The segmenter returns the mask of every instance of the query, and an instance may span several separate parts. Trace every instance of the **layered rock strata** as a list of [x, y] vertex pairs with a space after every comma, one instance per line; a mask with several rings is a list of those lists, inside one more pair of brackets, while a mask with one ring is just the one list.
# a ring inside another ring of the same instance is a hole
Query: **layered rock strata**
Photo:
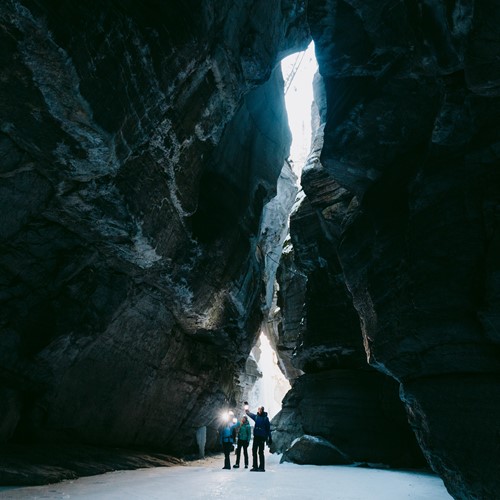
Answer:
[[[5, 0], [0, 7], [2, 74], [0, 81], [0, 301], [0, 408], [0, 438], [159, 446], [171, 452], [186, 450], [200, 424], [207, 425], [213, 443], [217, 407], [230, 403], [239, 391], [236, 381], [259, 330], [265, 296], [264, 265], [257, 246], [262, 208], [275, 194], [275, 184], [288, 151], [279, 74], [272, 72], [279, 58], [308, 42], [305, 1], [185, 2], [174, 7], [156, 2], [55, 3], [43, 0]], [[283, 287], [278, 298], [284, 327], [278, 345], [289, 354], [298, 339], [297, 363], [311, 377], [358, 369], [364, 352], [348, 333], [360, 319], [363, 349], [371, 366], [400, 383], [407, 414], [426, 458], [456, 498], [494, 499], [498, 490], [500, 280], [498, 270], [499, 241], [499, 10], [496, 2], [377, 2], [370, 0], [308, 0], [307, 17], [325, 86], [324, 139], [317, 165], [302, 177], [306, 196], [295, 215], [314, 222], [301, 237], [296, 264], [287, 251], [281, 276], [295, 285], [293, 313], [288, 313]], [[332, 449], [307, 428], [300, 450], [319, 445], [324, 456], [333, 457]], [[340, 324], [322, 323], [334, 309]], [[332, 409], [312, 402], [325, 418]]]
[[8, 0], [0, 6], [2, 73], [0, 92], [1, 287], [0, 406], [9, 410], [0, 414], [0, 439], [75, 442], [115, 445], [153, 446], [179, 454], [195, 447], [195, 430], [201, 425], [208, 425], [208, 446], [214, 443], [219, 408], [234, 400], [236, 381], [260, 326], [264, 266], [256, 247], [262, 208], [275, 194], [277, 180], [288, 153], [290, 138], [285, 116], [281, 72], [273, 70], [281, 56], [304, 46], [308, 39], [303, 2], [255, 2], [251, 11], [244, 5], [231, 2], [185, 2], [174, 7], [153, 2], [88, 3]]
[[283, 409], [273, 420], [275, 450], [284, 452], [283, 459], [300, 463], [363, 463], [404, 467], [422, 466], [425, 462], [407, 421], [403, 405], [399, 399], [399, 386], [394, 380], [368, 366], [363, 346], [359, 320], [344, 279], [337, 254], [344, 220], [353, 208], [353, 194], [339, 185], [322, 166], [319, 157], [322, 150], [326, 102], [321, 78], [317, 75], [315, 80], [316, 112], [314, 118], [316, 134], [310, 155], [304, 168], [301, 181], [305, 195], [299, 197], [291, 217], [291, 239], [293, 249], [282, 262], [279, 282], [283, 321], [281, 327], [284, 334], [295, 338], [295, 347], [291, 360], [293, 365], [305, 372], [295, 383], [283, 402]]
[[[342, 222], [337, 257], [361, 324], [364, 345], [369, 364], [400, 382], [406, 410], [428, 462], [442, 476], [450, 493], [457, 498], [495, 498], [498, 488], [499, 381], [500, 282], [498, 278], [500, 177], [498, 147], [500, 136], [498, 121], [500, 103], [498, 50], [500, 39], [498, 6], [494, 1], [443, 4], [430, 2], [404, 3], [310, 0], [308, 18], [327, 95], [324, 143], [320, 158], [323, 170], [354, 197]], [[324, 188], [317, 186], [307, 195], [313, 197]], [[325, 222], [329, 217], [324, 211], [319, 214]]]
[[[4, 444], [0, 456], [0, 485], [5, 486], [29, 486], [54, 483], [60, 481], [120, 470], [156, 467], [165, 467], [185, 464], [183, 460], [154, 451], [84, 446], [86, 445], [40, 444]], [[7, 497], [7, 493], [3, 491], [2, 496]]]
[[[271, 349], [280, 350], [277, 360], [281, 371], [288, 380], [295, 378], [300, 372], [293, 367], [289, 361], [290, 357], [283, 354], [280, 349], [279, 334], [275, 329], [279, 327], [280, 321], [274, 318], [279, 317], [279, 308], [276, 303], [276, 274], [282, 254], [283, 244], [288, 233], [289, 225], [289, 215], [298, 191], [297, 178], [288, 162], [285, 162], [278, 179], [276, 196], [265, 205], [262, 214], [256, 250], [258, 257], [264, 263], [264, 272], [263, 277], [265, 289], [261, 307], [263, 315], [263, 322], [260, 331], [265, 334], [270, 343]], [[262, 399], [256, 377], [255, 363], [259, 361], [261, 349], [259, 338], [246, 363], [244, 372], [240, 377], [241, 392], [240, 401], [253, 401]], [[269, 411], [271, 405], [271, 401], [266, 401], [266, 407]], [[280, 405], [282, 397], [277, 397], [275, 403]]]

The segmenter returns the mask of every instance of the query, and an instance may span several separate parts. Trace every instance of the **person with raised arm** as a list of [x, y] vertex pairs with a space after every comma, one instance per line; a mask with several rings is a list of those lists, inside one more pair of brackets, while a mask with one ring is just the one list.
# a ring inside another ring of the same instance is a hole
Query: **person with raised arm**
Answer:
[[223, 417], [224, 424], [219, 432], [220, 439], [220, 443], [222, 446], [224, 454], [224, 464], [223, 469], [231, 469], [230, 458], [230, 454], [234, 451], [233, 444], [235, 440], [235, 436], [240, 424], [234, 416], [234, 414], [231, 410], [230, 412], [224, 414]]
[[265, 470], [264, 446], [267, 441], [268, 446], [272, 445], [272, 440], [269, 420], [263, 406], [259, 406], [256, 414], [251, 413], [247, 402], [246, 401], [244, 406], [246, 414], [255, 422], [254, 431], [254, 437], [252, 449], [252, 453], [253, 463], [251, 471], [255, 471], [264, 472]]

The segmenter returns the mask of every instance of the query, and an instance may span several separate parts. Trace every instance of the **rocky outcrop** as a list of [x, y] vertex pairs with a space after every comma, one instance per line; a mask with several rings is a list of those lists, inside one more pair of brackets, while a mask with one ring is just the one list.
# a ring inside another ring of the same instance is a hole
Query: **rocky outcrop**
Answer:
[[[321, 79], [317, 77], [315, 83], [317, 109], [316, 122], [316, 133], [311, 153], [304, 168], [301, 181], [305, 195], [298, 199], [291, 217], [291, 239], [294, 250], [282, 261], [279, 285], [283, 311], [282, 330], [295, 338], [296, 347], [291, 358], [293, 365], [305, 372], [295, 383], [283, 402], [283, 409], [273, 420], [273, 448], [283, 453], [283, 460], [301, 463], [363, 463], [404, 467], [418, 467], [425, 463], [409, 425], [399, 395], [398, 383], [385, 375], [378, 373], [367, 365], [358, 316], [347, 288], [337, 254], [344, 221], [356, 205], [353, 194], [339, 185], [321, 164], [319, 157], [323, 144], [323, 131], [326, 102]], [[301, 279], [302, 293], [297, 294], [296, 283]], [[291, 280], [291, 269], [295, 274]]]
[[[238, 398], [237, 380], [258, 332], [266, 299], [265, 260], [258, 247], [262, 207], [275, 196], [276, 183], [288, 151], [278, 58], [306, 45], [311, 30], [324, 83], [324, 143], [316, 149], [302, 180], [306, 198], [296, 206], [293, 256], [287, 247], [277, 305], [283, 323], [276, 344], [290, 359], [281, 366], [293, 377], [292, 362], [306, 374], [285, 404], [302, 411], [289, 427], [352, 456], [364, 451], [353, 441], [344, 446], [329, 424], [330, 407], [321, 405], [321, 391], [309, 402], [321, 415], [321, 432], [310, 428], [302, 407], [309, 394], [309, 381], [350, 374], [335, 390], [350, 387], [370, 401], [357, 379], [365, 377], [368, 388], [378, 378], [377, 392], [392, 381], [390, 415], [401, 415], [393, 396], [399, 382], [407, 414], [427, 460], [456, 498], [493, 499], [498, 487], [500, 283], [498, 269], [499, 241], [499, 11], [496, 2], [376, 2], [372, 0], [308, 0], [297, 0], [242, 2], [183, 2], [175, 6], [153, 2], [51, 2], [47, 0], [5, 0], [0, 7], [2, 74], [0, 81], [0, 329], [0, 409], [0, 438], [158, 447], [173, 454], [195, 446], [195, 430], [206, 424], [208, 448], [214, 442], [218, 408]], [[399, 452], [383, 432], [372, 460], [391, 461]], [[364, 356], [378, 373], [364, 369]]]
[[287, 236], [289, 228], [288, 219], [298, 191], [297, 178], [288, 162], [286, 162], [283, 166], [277, 182], [277, 192], [275, 197], [264, 206], [260, 228], [259, 249], [265, 261], [266, 293], [263, 308], [264, 312], [271, 312], [275, 295], [276, 272], [280, 262], [284, 242]]
[[281, 462], [287, 462], [318, 465], [329, 465], [333, 464], [338, 465], [349, 464], [350, 460], [346, 457], [336, 448], [326, 440], [312, 436], [304, 435], [292, 442], [289, 448], [282, 456]]
[[303, 311], [306, 277], [295, 265], [293, 247], [288, 238], [284, 245], [276, 277], [275, 306], [268, 316], [267, 328], [272, 331], [281, 369], [289, 381], [293, 384], [294, 380], [303, 374], [302, 370], [295, 366], [293, 359], [295, 350], [298, 342]]
[[200, 425], [208, 426], [207, 446], [214, 445], [218, 414], [214, 409], [235, 399], [235, 383], [260, 327], [264, 264], [256, 248], [262, 207], [275, 195], [277, 179], [288, 153], [290, 139], [284, 111], [280, 70], [273, 71], [280, 57], [308, 43], [303, 1], [256, 2], [251, 10], [231, 2], [191, 2], [173, 7], [155, 2], [86, 4], [7, 0], [0, 8], [0, 33], [3, 68], [0, 86], [0, 202], [1, 268], [0, 405], [10, 410], [0, 416], [1, 440], [13, 439], [92, 443], [102, 445], [153, 446], [174, 454], [196, 449], [195, 432]]
[[[319, 452], [323, 463], [334, 464], [345, 463], [393, 466], [398, 467], [423, 467], [424, 461], [414, 437], [408, 426], [404, 408], [398, 397], [397, 386], [390, 378], [373, 370], [334, 369], [312, 374], [306, 374], [298, 379], [283, 401], [283, 409], [273, 420], [273, 447], [283, 451], [285, 460], [300, 463], [317, 463]], [[325, 455], [325, 446], [332, 452]]]
[[[493, 498], [499, 488], [497, 471], [500, 405], [494, 387], [498, 388], [500, 360], [498, 348], [500, 282], [498, 278], [499, 130], [496, 118], [500, 106], [498, 49], [500, 38], [498, 27], [499, 11], [495, 2], [438, 4], [430, 2], [392, 4], [376, 2], [310, 0], [308, 17], [326, 90], [327, 105], [321, 163], [326, 173], [354, 196], [342, 222], [337, 256], [360, 321], [366, 353], [371, 365], [402, 383], [402, 397], [422, 450], [435, 471], [442, 476], [450, 493], [457, 498]], [[324, 190], [319, 186], [313, 188], [314, 193]]]
[[287, 247], [285, 241], [289, 232], [289, 217], [298, 191], [297, 178], [288, 162], [283, 167], [277, 186], [277, 195], [264, 208], [260, 233], [259, 247], [265, 260], [266, 297], [263, 307], [264, 320], [262, 326], [262, 330], [268, 339], [274, 351], [278, 353], [277, 360], [280, 369], [287, 379], [292, 381], [301, 374], [301, 371], [294, 367], [291, 361], [292, 352], [296, 344], [296, 338], [292, 333], [285, 342], [283, 336], [281, 308], [278, 304], [279, 286], [277, 280], [277, 273], [283, 254]]
[[[0, 459], [0, 485], [5, 486], [28, 486], [51, 483], [120, 470], [156, 467], [165, 467], [184, 464], [183, 460], [153, 451], [140, 451], [132, 449], [108, 448], [79, 445], [63, 445], [35, 444], [3, 444]], [[5, 497], [9, 495], [4, 492], [1, 496]]]
[[414, 468], [423, 467], [425, 463], [414, 436], [409, 427], [403, 406], [398, 396], [397, 384], [388, 377], [373, 370], [335, 369], [311, 374], [306, 374], [299, 378], [283, 401], [283, 409], [273, 420], [273, 449], [284, 453], [285, 460], [301, 463], [316, 463], [315, 446], [297, 447], [295, 440], [301, 441], [304, 436], [312, 436], [336, 450], [329, 463], [367, 464], [373, 466], [410, 467]]

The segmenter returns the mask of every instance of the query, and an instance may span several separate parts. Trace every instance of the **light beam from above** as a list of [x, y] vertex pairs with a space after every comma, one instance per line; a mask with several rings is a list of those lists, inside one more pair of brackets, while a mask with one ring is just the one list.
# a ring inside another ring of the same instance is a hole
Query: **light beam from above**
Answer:
[[281, 66], [285, 83], [285, 102], [287, 110], [289, 125], [293, 137], [290, 152], [290, 159], [292, 163], [294, 172], [299, 177], [310, 150], [311, 140], [311, 107], [313, 100], [313, 78], [318, 66], [315, 56], [314, 45], [312, 41], [306, 51], [292, 54], [281, 61]]

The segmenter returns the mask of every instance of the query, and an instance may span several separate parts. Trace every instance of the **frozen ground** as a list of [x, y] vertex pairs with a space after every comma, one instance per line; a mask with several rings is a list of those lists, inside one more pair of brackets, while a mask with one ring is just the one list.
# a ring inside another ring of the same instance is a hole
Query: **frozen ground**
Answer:
[[252, 498], [270, 499], [373, 500], [432, 500], [451, 499], [440, 478], [427, 474], [338, 466], [302, 466], [291, 464], [279, 464], [279, 456], [267, 455], [266, 473], [250, 472], [244, 469], [222, 470], [223, 455], [193, 462], [188, 466], [177, 466], [114, 472], [40, 487], [0, 488], [0, 499], [114, 499], [118, 500], [133, 499], [185, 499]]

